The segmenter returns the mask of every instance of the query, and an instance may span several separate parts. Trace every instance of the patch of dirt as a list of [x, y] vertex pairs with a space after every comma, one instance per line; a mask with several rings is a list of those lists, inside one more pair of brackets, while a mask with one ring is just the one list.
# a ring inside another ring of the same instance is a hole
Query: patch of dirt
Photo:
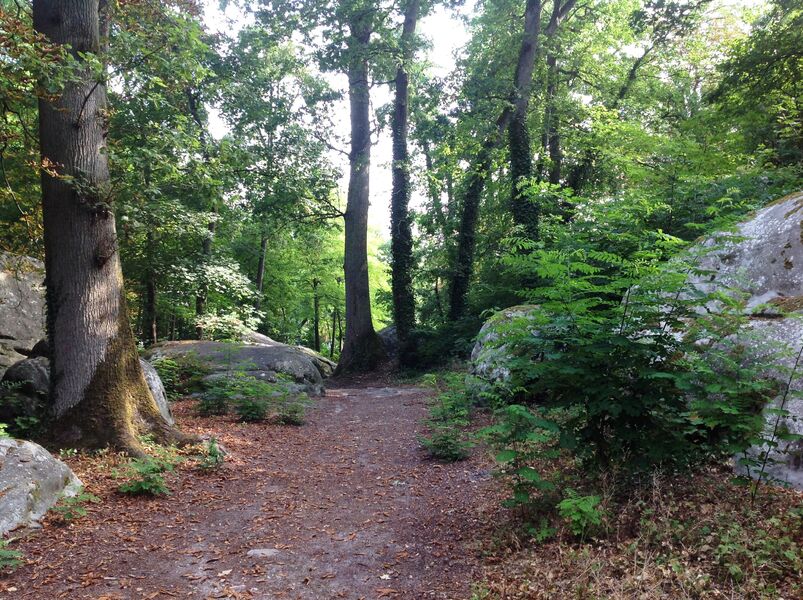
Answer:
[[13, 545], [24, 553], [28, 563], [0, 581], [0, 597], [46, 599], [232, 598], [347, 599], [468, 599], [472, 580], [481, 579], [480, 551], [482, 530], [499, 509], [487, 459], [479, 454], [466, 462], [447, 465], [429, 461], [418, 445], [429, 392], [413, 387], [341, 387], [329, 390], [310, 413], [308, 424], [298, 428], [261, 424], [242, 425], [227, 417], [201, 418], [194, 415], [190, 400], [175, 404], [178, 423], [190, 434], [215, 435], [231, 455], [222, 468], [206, 474], [185, 466], [169, 478], [172, 496], [153, 499], [125, 497], [114, 490], [119, 482], [109, 475], [120, 456], [67, 458], [89, 491], [103, 498], [101, 503], [89, 506], [90, 516], [69, 525], [60, 525], [51, 517], [43, 530]]

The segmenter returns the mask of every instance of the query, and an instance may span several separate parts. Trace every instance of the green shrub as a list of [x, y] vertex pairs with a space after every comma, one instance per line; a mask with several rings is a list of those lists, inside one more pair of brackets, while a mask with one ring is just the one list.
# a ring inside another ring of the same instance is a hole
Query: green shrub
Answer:
[[271, 403], [268, 398], [260, 396], [244, 396], [236, 400], [235, 410], [241, 421], [246, 422], [256, 422], [265, 420], [271, 407]]
[[572, 532], [576, 536], [584, 538], [602, 525], [603, 514], [599, 507], [601, 501], [600, 497], [595, 495], [581, 496], [572, 489], [566, 489], [567, 496], [557, 505], [558, 513], [568, 524]]
[[209, 368], [194, 352], [174, 357], [159, 357], [153, 360], [152, 363], [164, 385], [168, 399], [173, 400], [184, 397], [196, 392], [200, 392], [204, 389], [203, 378], [211, 372]]
[[304, 394], [289, 394], [285, 377], [274, 383], [262, 380], [249, 375], [242, 371], [233, 371], [227, 375], [216, 379], [209, 384], [199, 403], [199, 412], [203, 415], [227, 414], [231, 406], [243, 422], [257, 422], [275, 416], [280, 423], [299, 425], [304, 424], [306, 410], [309, 404], [309, 398]]
[[470, 423], [470, 403], [466, 390], [466, 375], [448, 373], [439, 375], [428, 375], [423, 378], [423, 383], [433, 387], [438, 391], [430, 406], [428, 418], [425, 423], [430, 432], [428, 436], [421, 437], [419, 441], [432, 457], [447, 462], [454, 462], [467, 458], [472, 446], [465, 429]]
[[63, 521], [68, 522], [82, 518], [88, 514], [84, 504], [100, 502], [100, 498], [90, 493], [85, 492], [81, 487], [74, 496], [67, 496], [62, 493], [57, 503], [52, 509], [59, 514]]
[[220, 447], [215, 437], [211, 437], [204, 447], [199, 466], [204, 470], [212, 470], [217, 468], [225, 462], [225, 453]]
[[176, 465], [181, 461], [174, 448], [161, 448], [154, 445], [147, 438], [144, 442], [148, 448], [155, 456], [131, 460], [122, 471], [114, 471], [113, 476], [127, 480], [118, 487], [118, 491], [125, 494], [134, 495], [169, 495], [170, 491], [164, 478], [164, 474], [175, 470]]
[[22, 564], [23, 554], [18, 551], [8, 549], [9, 541], [0, 538], [0, 573], [14, 570]]
[[302, 394], [293, 398], [286, 398], [282, 399], [279, 407], [278, 418], [280, 423], [285, 425], [300, 426], [306, 423], [306, 413], [310, 403], [309, 397], [305, 394]]

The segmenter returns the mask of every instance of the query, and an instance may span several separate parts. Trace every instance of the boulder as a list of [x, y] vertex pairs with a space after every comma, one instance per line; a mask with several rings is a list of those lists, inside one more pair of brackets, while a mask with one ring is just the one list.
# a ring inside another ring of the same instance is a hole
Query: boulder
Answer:
[[471, 374], [487, 382], [506, 384], [515, 378], [515, 362], [518, 357], [511, 345], [504, 343], [505, 338], [512, 333], [511, 323], [521, 321], [534, 323], [531, 332], [537, 336], [534, 320], [534, 314], [538, 307], [534, 305], [517, 305], [497, 312], [484, 323], [477, 336], [471, 355]]
[[395, 325], [389, 325], [377, 332], [386, 353], [389, 358], [394, 359], [398, 358], [399, 352], [399, 342], [397, 330]]
[[173, 358], [192, 355], [210, 370], [212, 375], [233, 370], [240, 370], [252, 376], [276, 383], [284, 376], [290, 378], [295, 384], [299, 384], [305, 392], [311, 395], [321, 395], [323, 391], [323, 378], [327, 373], [332, 362], [306, 348], [287, 345], [275, 342], [267, 338], [271, 343], [249, 343], [210, 341], [185, 341], [165, 342], [151, 347], [148, 356], [152, 360], [162, 357]]
[[52, 507], [56, 504], [61, 496], [74, 496], [82, 485], [80, 481], [65, 463], [55, 458], [42, 447], [31, 442], [17, 440], [10, 438], [0, 438], [0, 536], [19, 527], [33, 525]]
[[708, 273], [694, 284], [703, 291], [711, 291], [724, 287], [737, 288], [749, 295], [747, 308], [753, 310], [768, 303], [784, 305], [796, 310], [803, 308], [803, 206], [803, 191], [785, 197], [756, 212], [751, 218], [739, 224], [733, 232], [726, 232], [709, 237], [692, 248], [691, 252], [699, 255], [698, 265]]
[[24, 359], [10, 366], [3, 375], [1, 379], [5, 386], [0, 389], [0, 422], [13, 423], [18, 417], [36, 417], [41, 416], [46, 408], [49, 391], [49, 361], [46, 357]]
[[[699, 265], [707, 274], [693, 283], [699, 290], [707, 292], [724, 287], [739, 289], [747, 295], [746, 307], [751, 317], [748, 330], [742, 333], [739, 340], [752, 349], [751, 358], [759, 360], [785, 347], [790, 351], [778, 361], [787, 370], [795, 369], [797, 353], [803, 345], [803, 228], [803, 192], [797, 192], [780, 199], [760, 210], [736, 227], [735, 231], [711, 236], [690, 249], [700, 254]], [[769, 438], [775, 430], [803, 435], [803, 363], [801, 360], [789, 386], [790, 393], [779, 396], [765, 410], [765, 438]], [[762, 450], [769, 452], [770, 459], [765, 472], [773, 479], [782, 481], [803, 490], [803, 442], [778, 441], [778, 448], [751, 448], [750, 453], [757, 456]], [[768, 372], [767, 376], [779, 380], [780, 387], [785, 391], [789, 382], [789, 372]], [[789, 415], [778, 418], [776, 411], [782, 405]]]
[[241, 337], [242, 342], [253, 345], [272, 346], [289, 348], [293, 348], [307, 355], [313, 362], [323, 378], [332, 376], [337, 365], [335, 362], [324, 356], [312, 349], [304, 346], [291, 346], [274, 340], [266, 335], [252, 331], [247, 331]]
[[175, 420], [172, 414], [164, 386], [156, 369], [147, 361], [140, 359], [140, 364], [142, 368], [145, 379], [162, 416], [167, 423], [172, 426], [175, 425]]
[[[17, 417], [41, 415], [48, 403], [50, 370], [48, 357], [37, 357], [24, 359], [8, 368], [0, 381], [15, 385], [8, 391], [0, 392], [0, 422], [13, 422]], [[141, 358], [140, 363], [150, 390], [162, 415], [169, 424], [174, 425], [174, 421], [161, 379], [152, 365]]]
[[44, 316], [45, 312], [44, 289], [44, 266], [42, 262], [33, 258], [0, 252], [0, 375], [11, 365], [25, 358], [36, 343], [44, 337]]

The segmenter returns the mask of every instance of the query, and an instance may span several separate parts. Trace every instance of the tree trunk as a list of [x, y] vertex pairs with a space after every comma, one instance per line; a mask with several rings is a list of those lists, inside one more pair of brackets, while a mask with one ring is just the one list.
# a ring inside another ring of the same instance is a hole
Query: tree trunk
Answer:
[[333, 359], [336, 337], [336, 329], [337, 309], [335, 308], [332, 313], [331, 333], [329, 353], [329, 358]]
[[514, 80], [514, 110], [507, 130], [510, 161], [511, 193], [511, 210], [516, 224], [522, 227], [526, 235], [533, 240], [538, 239], [539, 217], [539, 207], [529, 199], [525, 191], [521, 189], [521, 184], [532, 176], [532, 153], [527, 119], [532, 83], [532, 77], [540, 32], [542, 7], [541, 0], [528, 0], [525, 12], [525, 30]]
[[255, 310], [260, 310], [263, 294], [264, 281], [265, 265], [268, 239], [267, 234], [263, 231], [261, 235], [259, 258], [257, 270], [256, 280], [257, 296], [255, 304]]
[[[56, 443], [73, 446], [98, 447], [110, 446], [138, 455], [144, 454], [137, 435], [148, 431], [161, 441], [182, 441], [184, 437], [165, 423], [144, 379], [128, 317], [114, 219], [110, 204], [112, 200], [106, 149], [107, 111], [105, 87], [87, 66], [79, 70], [77, 79], [67, 83], [60, 98], [39, 100], [39, 127], [42, 162], [42, 197], [46, 271], [47, 321], [51, 355], [51, 430]], [[102, 55], [106, 29], [100, 22], [108, 18], [105, 0], [34, 0], [33, 5], [34, 28], [55, 44], [67, 45], [80, 65], [89, 54]]]
[[368, 76], [368, 46], [371, 33], [370, 16], [361, 12], [350, 25], [350, 56], [348, 72], [351, 129], [350, 174], [345, 219], [345, 246], [344, 269], [345, 279], [346, 327], [344, 343], [336, 373], [368, 371], [375, 369], [384, 358], [383, 346], [373, 327], [371, 312], [367, 252], [367, 234], [369, 199], [370, 133], [370, 96]]
[[[199, 139], [204, 160], [207, 165], [211, 162], [204, 121], [201, 117], [197, 98], [191, 89], [187, 89], [188, 110], [199, 129]], [[204, 237], [202, 244], [202, 258], [204, 267], [208, 266], [212, 253], [212, 246], [216, 231], [216, 220], [212, 219], [207, 225], [208, 235]], [[206, 307], [208, 295], [208, 282], [206, 278], [206, 268], [204, 272], [196, 297], [196, 318], [203, 317], [206, 313]], [[202, 326], [199, 322], [196, 326], [196, 339], [203, 339], [204, 331]], [[217, 214], [217, 207], [212, 203], [211, 209], [213, 214]]]
[[409, 82], [407, 68], [413, 57], [413, 40], [418, 16], [419, 0], [407, 0], [401, 38], [402, 56], [396, 72], [394, 109], [392, 123], [393, 153], [391, 211], [391, 274], [394, 317], [399, 343], [399, 360], [402, 365], [413, 364], [415, 351], [412, 339], [412, 331], [415, 325], [415, 305], [412, 281], [413, 257], [412, 221], [409, 211], [410, 189], [410, 169], [408, 152]]
[[547, 82], [545, 116], [544, 120], [545, 134], [545, 141], [544, 150], [548, 152], [550, 163], [548, 173], [548, 181], [552, 184], [557, 185], [561, 182], [562, 160], [559, 132], [559, 119], [556, 100], [557, 88], [557, 57], [553, 54], [549, 54], [546, 59], [547, 67]]
[[314, 325], [314, 350], [319, 353], [321, 349], [320, 326], [320, 300], [318, 292], [318, 287], [321, 282], [317, 279], [313, 279], [313, 291]]
[[145, 309], [143, 317], [144, 342], [148, 346], [158, 343], [157, 311], [156, 308], [156, 297], [157, 293], [155, 280], [152, 269], [148, 269], [146, 276], [146, 288]]
[[[453, 321], [459, 319], [465, 315], [467, 293], [473, 270], [473, 258], [476, 241], [475, 234], [480, 202], [494, 153], [503, 141], [505, 132], [518, 118], [518, 123], [514, 125], [514, 138], [522, 144], [522, 114], [525, 119], [540, 30], [541, 0], [528, 0], [525, 15], [525, 29], [517, 64], [511, 101], [504, 109], [496, 121], [494, 131], [486, 140], [466, 176], [465, 193], [458, 237], [458, 244], [450, 289], [449, 319]], [[561, 5], [559, 0], [555, 0], [555, 9], [546, 30], [546, 35], [552, 35], [563, 19], [575, 5], [576, 0], [567, 0]], [[525, 140], [528, 148], [529, 140]]]

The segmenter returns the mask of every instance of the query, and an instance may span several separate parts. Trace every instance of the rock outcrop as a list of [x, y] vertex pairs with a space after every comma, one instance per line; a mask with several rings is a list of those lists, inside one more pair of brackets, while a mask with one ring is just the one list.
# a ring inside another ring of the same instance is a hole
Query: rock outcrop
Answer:
[[11, 365], [27, 357], [36, 343], [44, 337], [44, 315], [45, 311], [44, 290], [44, 266], [42, 262], [32, 258], [0, 252], [0, 376]]
[[332, 374], [335, 364], [328, 359], [308, 348], [283, 344], [257, 333], [248, 333], [244, 342], [196, 341], [184, 341], [166, 342], [156, 345], [149, 350], [148, 356], [151, 361], [163, 357], [174, 358], [182, 356], [193, 356], [209, 369], [213, 378], [222, 373], [233, 370], [243, 371], [249, 375], [272, 382], [277, 382], [287, 377], [295, 384], [288, 386], [291, 392], [303, 391], [311, 395], [323, 395], [323, 379]]
[[[785, 347], [788, 351], [779, 360], [780, 371], [769, 372], [765, 376], [777, 379], [782, 392], [765, 410], [765, 438], [770, 439], [775, 431], [803, 435], [803, 361], [796, 365], [798, 353], [803, 345], [803, 237], [803, 191], [785, 197], [756, 212], [751, 218], [739, 224], [734, 232], [713, 236], [701, 242], [692, 252], [699, 250], [703, 253], [698, 265], [710, 274], [694, 284], [705, 292], [720, 287], [736, 288], [747, 293], [747, 309], [751, 316], [749, 328], [742, 336], [744, 343], [750, 347], [756, 360]], [[763, 451], [770, 453], [765, 474], [803, 490], [803, 441], [777, 441], [778, 448], [752, 448], [751, 454], [758, 456]], [[778, 416], [776, 408], [788, 412], [787, 416]], [[795, 370], [790, 382], [790, 371]]]
[[53, 506], [58, 502], [60, 496], [73, 496], [81, 486], [81, 482], [65, 463], [55, 458], [42, 447], [31, 442], [17, 440], [10, 438], [0, 438], [0, 536], [19, 527], [33, 525]]

